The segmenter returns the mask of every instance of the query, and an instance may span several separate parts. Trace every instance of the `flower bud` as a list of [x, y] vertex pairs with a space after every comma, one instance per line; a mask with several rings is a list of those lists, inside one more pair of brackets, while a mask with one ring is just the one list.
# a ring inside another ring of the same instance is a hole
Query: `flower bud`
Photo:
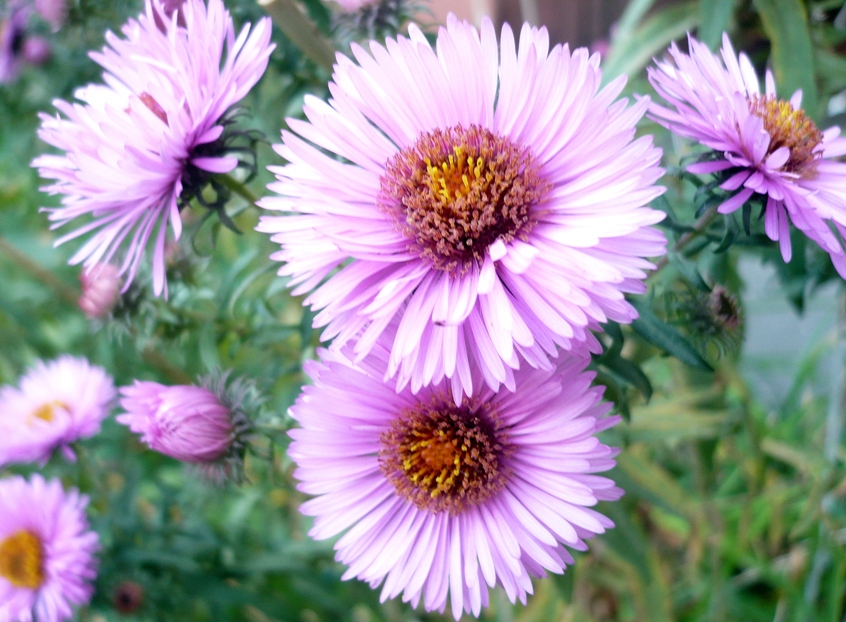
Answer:
[[111, 264], [102, 264], [80, 273], [80, 279], [82, 294], [78, 301], [79, 308], [91, 319], [103, 317], [110, 313], [120, 298], [120, 292], [122, 284], [118, 268]]
[[52, 54], [52, 49], [50, 44], [44, 37], [29, 37], [24, 41], [22, 51], [22, 56], [25, 61], [31, 65], [38, 66], [43, 64], [49, 59]]

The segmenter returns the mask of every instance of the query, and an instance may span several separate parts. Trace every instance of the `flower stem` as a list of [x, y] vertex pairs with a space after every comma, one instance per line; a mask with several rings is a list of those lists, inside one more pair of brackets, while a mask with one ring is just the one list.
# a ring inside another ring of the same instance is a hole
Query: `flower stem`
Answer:
[[255, 206], [255, 205], [259, 198], [253, 191], [244, 184], [240, 182], [228, 175], [221, 175], [219, 178], [220, 182], [230, 190], [237, 194], [246, 200], [251, 206]]
[[0, 251], [17, 265], [37, 280], [50, 288], [61, 298], [65, 301], [75, 306], [76, 305], [80, 294], [73, 288], [67, 285], [52, 272], [31, 259], [27, 254], [23, 252], [0, 236]]
[[292, 42], [311, 60], [326, 70], [331, 74], [335, 58], [335, 51], [331, 44], [327, 41], [317, 27], [305, 13], [295, 0], [259, 0], [259, 5], [269, 14], [273, 21]]
[[[718, 214], [716, 206], [712, 206], [705, 211], [693, 225], [693, 230], [687, 232], [680, 236], [672, 248], [670, 252], [676, 253], [682, 250], [691, 242], [702, 234], [716, 217]], [[655, 269], [652, 273], [653, 276], [664, 268], [669, 262], [669, 253], [657, 260]]]

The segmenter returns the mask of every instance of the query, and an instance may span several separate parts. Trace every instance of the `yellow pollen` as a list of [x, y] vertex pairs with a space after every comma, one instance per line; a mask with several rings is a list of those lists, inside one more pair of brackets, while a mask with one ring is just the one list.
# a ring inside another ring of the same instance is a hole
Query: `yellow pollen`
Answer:
[[43, 566], [43, 551], [41, 539], [30, 531], [22, 530], [13, 534], [0, 542], [0, 576], [6, 579], [15, 587], [33, 590], [38, 589], [45, 581]]
[[822, 140], [822, 134], [802, 109], [794, 109], [790, 102], [777, 99], [773, 96], [756, 96], [749, 98], [749, 111], [763, 120], [764, 128], [770, 136], [767, 156], [782, 147], [787, 147], [790, 151], [790, 156], [781, 169], [788, 172], [797, 173], [804, 177], [816, 175], [816, 163], [821, 156], [821, 152], [815, 150]]
[[56, 408], [60, 408], [66, 410], [68, 409], [67, 405], [59, 401], [51, 401], [53, 402], [48, 402], [41, 405], [32, 413], [30, 423], [32, 423], [32, 419], [39, 419], [46, 422], [52, 422], [55, 417]]

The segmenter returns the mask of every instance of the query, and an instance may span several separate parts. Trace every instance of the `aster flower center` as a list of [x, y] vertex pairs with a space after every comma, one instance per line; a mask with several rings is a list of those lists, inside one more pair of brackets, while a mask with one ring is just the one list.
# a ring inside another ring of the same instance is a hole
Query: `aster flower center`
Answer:
[[45, 579], [43, 567], [43, 549], [41, 541], [38, 536], [27, 530], [20, 530], [0, 542], [0, 576], [6, 579], [15, 587], [34, 590], [40, 587]]
[[420, 404], [404, 411], [381, 436], [382, 447], [379, 456], [382, 471], [396, 488], [399, 494], [421, 509], [437, 513], [445, 510], [454, 515], [467, 506], [481, 503], [499, 491], [507, 478], [508, 471], [502, 461], [510, 452], [507, 435], [500, 430], [495, 412], [488, 406], [465, 405], [458, 407], [448, 401], [438, 401], [430, 404]]
[[777, 99], [773, 96], [762, 96], [754, 95], [749, 100], [749, 111], [763, 120], [765, 130], [771, 135], [767, 156], [782, 147], [786, 147], [791, 151], [788, 160], [780, 169], [792, 173], [813, 173], [821, 153], [814, 150], [824, 138], [814, 123], [802, 109], [796, 109], [787, 101]]
[[465, 270], [474, 262], [483, 260], [486, 249], [497, 240], [509, 241], [516, 237], [525, 238], [537, 222], [537, 206], [552, 185], [541, 177], [534, 155], [528, 149], [477, 125], [466, 128], [459, 125], [445, 130], [438, 129], [421, 134], [414, 145], [399, 152], [388, 162], [381, 178], [380, 205], [394, 217], [400, 229], [411, 242], [409, 249], [430, 260], [435, 268], [446, 271]]
[[41, 405], [32, 412], [31, 419], [39, 419], [46, 422], [52, 422], [55, 417], [56, 409], [62, 409], [66, 410], [68, 409], [67, 405], [59, 401], [52, 401]]

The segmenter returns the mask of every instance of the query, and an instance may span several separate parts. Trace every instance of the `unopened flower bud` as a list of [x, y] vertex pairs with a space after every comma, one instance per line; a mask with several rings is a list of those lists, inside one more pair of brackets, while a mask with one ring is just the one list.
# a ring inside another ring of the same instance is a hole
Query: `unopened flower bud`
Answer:
[[120, 292], [122, 284], [118, 268], [111, 264], [103, 264], [80, 273], [80, 281], [82, 289], [82, 294], [78, 301], [79, 308], [91, 319], [103, 317], [110, 313], [120, 298]]
[[29, 37], [24, 42], [22, 52], [23, 59], [29, 64], [37, 66], [44, 64], [50, 57], [52, 53], [52, 49], [48, 41], [41, 37]]
[[237, 382], [227, 389], [225, 375], [214, 381], [206, 381], [209, 387], [190, 385], [167, 386], [154, 382], [136, 380], [134, 385], [119, 389], [122, 396], [120, 403], [126, 413], [117, 417], [117, 421], [130, 427], [131, 431], [141, 435], [141, 440], [152, 449], [181, 461], [198, 465], [207, 478], [218, 483], [228, 479], [241, 480], [242, 464], [248, 436], [252, 429], [252, 423], [240, 406], [244, 396], [244, 384]]

